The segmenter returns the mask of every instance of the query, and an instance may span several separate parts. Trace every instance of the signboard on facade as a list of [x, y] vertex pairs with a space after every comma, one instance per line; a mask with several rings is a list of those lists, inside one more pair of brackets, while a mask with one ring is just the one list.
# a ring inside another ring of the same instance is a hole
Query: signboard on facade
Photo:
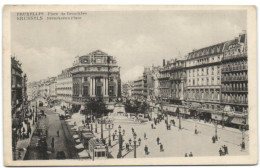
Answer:
[[228, 117], [229, 116], [224, 116], [224, 117], [223, 119], [222, 114], [213, 114], [212, 112], [211, 117], [211, 118], [215, 120], [218, 120], [221, 121], [219, 120], [223, 121], [221, 120], [227, 121]]

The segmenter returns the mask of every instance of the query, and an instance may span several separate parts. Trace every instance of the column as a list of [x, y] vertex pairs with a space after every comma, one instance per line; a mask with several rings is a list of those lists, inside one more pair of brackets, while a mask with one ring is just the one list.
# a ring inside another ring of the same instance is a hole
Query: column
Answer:
[[102, 95], [105, 96], [105, 78], [104, 77], [101, 79], [102, 83]]
[[109, 89], [108, 83], [110, 82], [108, 80], [110, 79], [106, 78], [106, 93], [107, 97], [109, 94], [108, 90], [109, 92], [108, 88]]
[[94, 95], [92, 93], [92, 91], [93, 87], [92, 82], [93, 81], [91, 76], [90, 78], [89, 76], [90, 80], [90, 90], [89, 88], [90, 92], [90, 96]]
[[93, 79], [93, 96], [96, 96], [95, 89], [96, 85], [96, 81], [94, 76]]

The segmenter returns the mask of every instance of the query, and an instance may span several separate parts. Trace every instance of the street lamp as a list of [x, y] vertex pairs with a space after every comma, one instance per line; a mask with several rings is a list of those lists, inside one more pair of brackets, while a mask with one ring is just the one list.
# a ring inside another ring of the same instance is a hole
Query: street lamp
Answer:
[[107, 125], [107, 122], [105, 126], [107, 127], [105, 128], [109, 130], [109, 146], [111, 146], [111, 129], [113, 129], [114, 124], [112, 123], [108, 123]]
[[136, 158], [136, 140], [137, 136], [135, 132], [133, 135], [134, 141], [134, 158]]
[[179, 107], [177, 107], [176, 112], [178, 114], [179, 120], [179, 130], [183, 129], [181, 127], [181, 116], [180, 112]]
[[122, 138], [121, 131], [121, 127], [119, 124], [118, 128], [119, 132], [119, 149], [118, 153], [117, 158], [121, 158], [122, 156]]
[[33, 126], [35, 124], [35, 120], [34, 116], [35, 118], [34, 114], [35, 110], [34, 112], [34, 106], [32, 106], [33, 110], [32, 112], [33, 114], [33, 118], [32, 116], [33, 120]]
[[101, 139], [103, 139], [103, 122], [104, 122], [103, 118], [103, 114], [102, 113], [101, 122]]
[[218, 121], [217, 120], [217, 116], [215, 116], [215, 140], [217, 141], [218, 140], [217, 131], [217, 127]]
[[241, 150], [245, 150], [245, 126], [245, 122], [243, 122], [244, 125], [241, 126], [242, 137]]

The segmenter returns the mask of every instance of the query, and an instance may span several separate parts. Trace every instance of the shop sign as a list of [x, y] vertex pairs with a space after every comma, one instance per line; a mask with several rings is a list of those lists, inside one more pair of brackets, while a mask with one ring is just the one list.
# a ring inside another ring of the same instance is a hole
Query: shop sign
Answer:
[[234, 117], [231, 122], [232, 123], [242, 125], [246, 124], [246, 120], [247, 119], [243, 118]]

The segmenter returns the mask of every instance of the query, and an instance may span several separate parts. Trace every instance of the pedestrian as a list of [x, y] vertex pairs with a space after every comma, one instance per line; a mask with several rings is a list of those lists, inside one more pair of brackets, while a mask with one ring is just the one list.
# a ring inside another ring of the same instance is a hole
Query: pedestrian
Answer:
[[57, 130], [57, 135], [59, 138], [59, 130]]
[[185, 157], [188, 157], [188, 155], [189, 154], [185, 153]]
[[157, 146], [160, 142], [160, 138], [158, 136], [156, 140], [157, 140]]
[[151, 128], [153, 129], [153, 124], [151, 124]]
[[160, 152], [163, 152], [164, 151], [163, 146], [164, 145], [160, 144]]
[[148, 155], [149, 154], [147, 145], [146, 144], [144, 150], [146, 155]]
[[141, 138], [138, 139], [139, 147], [141, 144]]
[[219, 151], [219, 155], [222, 156], [223, 151], [222, 150], [220, 147]]
[[124, 135], [125, 135], [125, 131], [124, 128], [122, 132], [123, 134]]
[[54, 137], [52, 137], [52, 143], [54, 143]]
[[227, 155], [228, 153], [228, 148], [229, 147], [225, 146], [226, 151], [225, 152]]
[[196, 127], [195, 129], [195, 135], [197, 135], [198, 134], [197, 129]]
[[215, 136], [212, 137], [212, 142], [215, 143]]
[[29, 130], [29, 135], [31, 135], [31, 127], [29, 125], [29, 129], [28, 132]]
[[130, 137], [129, 142], [130, 146], [132, 141]]
[[144, 140], [148, 139], [146, 137], [146, 133], [144, 133]]
[[52, 150], [52, 154], [54, 151], [54, 142], [52, 142], [51, 144]]
[[245, 142], [242, 142], [241, 145], [241, 151], [244, 150], [245, 150]]
[[191, 153], [190, 151], [189, 157], [193, 157], [192, 151]]
[[132, 133], [134, 133], [134, 129], [132, 127]]
[[113, 140], [114, 142], [115, 139], [115, 133], [112, 134]]

